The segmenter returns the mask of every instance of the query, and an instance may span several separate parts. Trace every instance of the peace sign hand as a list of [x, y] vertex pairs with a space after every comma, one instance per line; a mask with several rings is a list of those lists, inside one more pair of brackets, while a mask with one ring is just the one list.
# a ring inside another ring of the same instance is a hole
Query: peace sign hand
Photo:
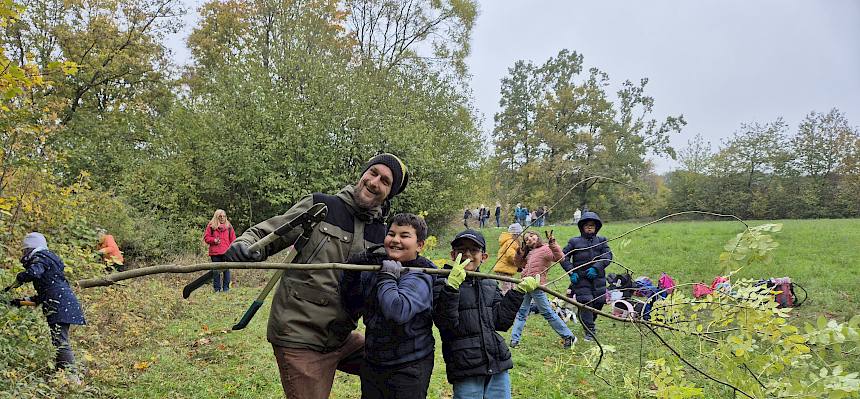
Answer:
[[466, 275], [465, 267], [471, 263], [471, 259], [466, 259], [461, 262], [462, 256], [462, 252], [455, 258], [453, 267], [447, 278], [447, 285], [456, 290], [458, 290], [460, 286], [465, 279]]
[[552, 244], [556, 242], [556, 240], [553, 234], [554, 232], [554, 230], [548, 230], [550, 231], [545, 231], [545, 235], [549, 244]]

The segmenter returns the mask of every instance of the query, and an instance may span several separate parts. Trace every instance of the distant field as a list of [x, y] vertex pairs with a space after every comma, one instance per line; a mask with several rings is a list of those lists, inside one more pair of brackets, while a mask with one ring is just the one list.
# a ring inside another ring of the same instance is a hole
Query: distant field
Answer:
[[[259, 291], [259, 286], [244, 287], [246, 281], [262, 282], [261, 274], [239, 274], [240, 286], [225, 295], [200, 289], [190, 301], [182, 301], [178, 290], [191, 276], [169, 276], [128, 283], [128, 287], [86, 291], [91, 325], [72, 334], [81, 341], [76, 348], [87, 349], [94, 374], [89, 377], [90, 388], [78, 397], [203, 398], [274, 398], [282, 395], [271, 347], [264, 338], [268, 303], [244, 332], [227, 332]], [[530, 316], [522, 342], [514, 351], [513, 389], [515, 398], [617, 398], [624, 376], [635, 379], [640, 345], [639, 333], [629, 325], [598, 319], [601, 342], [607, 347], [606, 370], [600, 373], [609, 385], [592, 375], [589, 369], [596, 359], [593, 345], [580, 341], [572, 351], [563, 351], [561, 341], [540, 316]], [[740, 277], [759, 278], [789, 276], [810, 291], [809, 301], [793, 313], [806, 320], [822, 315], [844, 320], [857, 313], [860, 287], [860, 250], [860, 220], [785, 220], [783, 231], [774, 236], [779, 243], [774, 264], [766, 267], [752, 266], [742, 271]], [[723, 245], [744, 228], [738, 222], [671, 222], [650, 226], [611, 243], [616, 260], [639, 274], [656, 278], [664, 270], [680, 282], [711, 281], [718, 272], [717, 259]], [[444, 377], [444, 367], [438, 343], [436, 363], [429, 398], [450, 398], [451, 390]], [[359, 398], [357, 377], [338, 374], [333, 398]], [[607, 223], [599, 234], [612, 238], [638, 226], [631, 223]], [[550, 227], [562, 244], [577, 232], [575, 226]], [[496, 253], [500, 229], [484, 229], [492, 255]], [[448, 237], [440, 237], [440, 245], [429, 257], [446, 257]], [[717, 389], [705, 392], [705, 397], [732, 397], [730, 392]], [[571, 324], [573, 331], [581, 337], [581, 327]], [[553, 288], [563, 291], [566, 282]], [[560, 276], [559, 267], [550, 276]], [[616, 264], [609, 270], [622, 271]], [[118, 317], [122, 327], [114, 327]]]

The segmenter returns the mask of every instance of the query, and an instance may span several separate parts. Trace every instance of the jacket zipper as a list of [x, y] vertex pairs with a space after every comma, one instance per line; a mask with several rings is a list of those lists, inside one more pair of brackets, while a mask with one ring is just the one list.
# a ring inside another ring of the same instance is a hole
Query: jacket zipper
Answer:
[[475, 279], [472, 282], [475, 289], [478, 300], [479, 322], [479, 326], [480, 330], [479, 333], [481, 345], [482, 353], [488, 371], [491, 375], [493, 372], [490, 363], [489, 356], [486, 350], [486, 348], [483, 329], [484, 329], [484, 324], [483, 315], [485, 311], [483, 303], [482, 286], [481, 280]]

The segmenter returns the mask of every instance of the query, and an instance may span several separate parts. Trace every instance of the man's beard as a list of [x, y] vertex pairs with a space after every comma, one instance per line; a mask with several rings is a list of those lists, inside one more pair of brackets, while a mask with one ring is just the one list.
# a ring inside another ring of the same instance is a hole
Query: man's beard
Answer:
[[353, 197], [358, 207], [369, 210], [381, 205], [384, 200], [378, 202], [375, 198], [373, 199], [367, 199], [363, 197], [360, 193], [362, 191], [366, 191], [369, 193], [363, 183], [359, 183], [356, 190], [356, 193]]

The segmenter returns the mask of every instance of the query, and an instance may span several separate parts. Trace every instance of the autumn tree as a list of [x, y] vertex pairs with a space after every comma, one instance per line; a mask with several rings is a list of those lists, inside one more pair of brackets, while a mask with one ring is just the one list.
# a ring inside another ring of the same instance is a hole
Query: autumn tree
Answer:
[[[500, 181], [506, 181], [520, 193], [520, 198], [534, 205], [559, 201], [575, 183], [592, 176], [600, 175], [624, 182], [635, 181], [652, 169], [644, 157], [649, 154], [674, 156], [674, 150], [667, 144], [670, 133], [679, 132], [685, 123], [683, 116], [671, 116], [660, 122], [652, 116], [654, 99], [646, 94], [647, 78], [635, 83], [626, 80], [615, 94], [614, 101], [607, 92], [610, 82], [608, 74], [592, 67], [583, 77], [583, 55], [563, 49], [539, 67], [519, 60], [502, 81], [500, 105], [502, 109], [495, 117], [494, 136]], [[578, 186], [575, 201], [562, 201], [559, 210], [565, 213], [590, 202], [588, 193], [599, 181], [592, 180]]]

